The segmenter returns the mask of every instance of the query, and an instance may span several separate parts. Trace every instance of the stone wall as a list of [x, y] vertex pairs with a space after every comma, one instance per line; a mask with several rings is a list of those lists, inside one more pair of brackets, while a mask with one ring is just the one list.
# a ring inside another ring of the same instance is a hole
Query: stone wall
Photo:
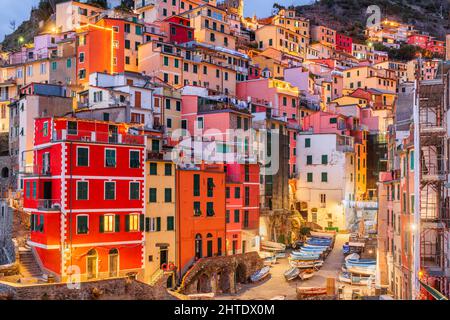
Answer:
[[112, 279], [84, 282], [80, 283], [80, 289], [69, 289], [66, 283], [25, 285], [12, 284], [4, 282], [0, 282], [0, 299], [19, 300], [176, 300], [173, 296], [168, 293], [164, 285], [165, 278], [153, 286], [148, 285], [133, 279], [125, 278]]
[[12, 214], [12, 210], [9, 206], [7, 201], [3, 200], [0, 200], [0, 266], [4, 264], [12, 264], [15, 260], [15, 251], [14, 244], [12, 240], [12, 221], [13, 219]]
[[250, 253], [228, 256], [204, 258], [198, 261], [186, 274], [183, 279], [180, 290], [183, 294], [207, 293], [211, 292], [218, 293], [235, 293], [237, 283], [246, 283], [251, 275], [262, 268], [264, 266], [263, 261], [259, 256], [257, 252], [250, 252]]

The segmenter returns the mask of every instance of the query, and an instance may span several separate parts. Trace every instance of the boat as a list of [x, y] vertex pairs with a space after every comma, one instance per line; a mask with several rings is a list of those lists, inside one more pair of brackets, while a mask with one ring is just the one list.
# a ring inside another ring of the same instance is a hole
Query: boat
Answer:
[[319, 268], [322, 267], [324, 262], [321, 260], [320, 261], [316, 261], [314, 262], [314, 266], [315, 268]]
[[376, 271], [376, 269], [374, 268], [363, 268], [359, 267], [347, 266], [347, 270], [349, 273], [363, 275], [375, 275]]
[[315, 252], [315, 251], [319, 252], [323, 252], [327, 250], [327, 247], [303, 247], [298, 251], [302, 252], [300, 251], [309, 252]]
[[286, 300], [286, 296], [280, 295], [278, 296], [276, 296], [270, 299], [271, 300]]
[[268, 257], [264, 259], [264, 264], [266, 265], [275, 264], [276, 262], [276, 257], [274, 256], [270, 257]]
[[291, 267], [295, 267], [301, 269], [309, 268], [313, 268], [315, 265], [315, 261], [304, 261], [290, 260], [289, 263]]
[[320, 259], [320, 256], [318, 255], [292, 255], [289, 257], [293, 260], [311, 261], [318, 260]]
[[307, 251], [302, 250], [298, 251], [292, 251], [291, 253], [292, 255], [301, 256], [305, 256], [320, 255], [324, 252], [322, 251]]
[[280, 243], [268, 241], [262, 241], [261, 244], [262, 249], [269, 251], [285, 251], [287, 246], [281, 243]]
[[275, 256], [277, 259], [285, 258], [286, 257], [286, 253], [282, 252], [283, 253], [276, 253]]
[[366, 285], [373, 281], [373, 278], [371, 277], [367, 277], [355, 276], [347, 272], [343, 272], [339, 274], [339, 278], [338, 278], [340, 282], [348, 283], [354, 285]]
[[319, 237], [334, 238], [336, 234], [335, 232], [324, 232], [314, 231], [310, 231], [310, 235], [312, 236]]
[[260, 270], [256, 272], [252, 275], [250, 276], [250, 280], [253, 282], [257, 282], [263, 279], [268, 276], [270, 272], [270, 268], [269, 266], [265, 266]]
[[315, 272], [313, 269], [306, 269], [301, 271], [299, 275], [298, 275], [301, 280], [306, 280], [312, 278], [314, 276]]
[[313, 245], [306, 243], [301, 247], [304, 248], [320, 248], [329, 249], [329, 246], [325, 245]]
[[302, 299], [308, 297], [326, 295], [327, 293], [327, 288], [319, 287], [297, 287], [297, 297], [298, 299]]
[[352, 253], [345, 257], [345, 261], [352, 260], [359, 260], [360, 258], [360, 256], [356, 253]]
[[284, 274], [285, 277], [287, 281], [293, 280], [299, 276], [300, 270], [296, 267], [292, 267], [291, 269], [287, 270]]
[[259, 254], [259, 256], [264, 259], [265, 258], [271, 257], [275, 254], [273, 252], [261, 251], [257, 253]]
[[359, 265], [376, 265], [376, 260], [372, 259], [346, 259], [346, 263], [350, 264]]

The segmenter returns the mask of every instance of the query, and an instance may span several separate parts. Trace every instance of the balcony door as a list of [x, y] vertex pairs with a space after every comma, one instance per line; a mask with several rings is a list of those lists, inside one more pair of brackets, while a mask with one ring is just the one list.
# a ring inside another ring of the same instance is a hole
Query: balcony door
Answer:
[[47, 181], [43, 183], [43, 196], [44, 208], [49, 209], [51, 208], [52, 204], [52, 183], [51, 181]]
[[111, 249], [109, 252], [109, 276], [112, 277], [116, 277], [118, 276], [119, 266], [118, 268], [119, 260], [119, 254], [117, 249]]

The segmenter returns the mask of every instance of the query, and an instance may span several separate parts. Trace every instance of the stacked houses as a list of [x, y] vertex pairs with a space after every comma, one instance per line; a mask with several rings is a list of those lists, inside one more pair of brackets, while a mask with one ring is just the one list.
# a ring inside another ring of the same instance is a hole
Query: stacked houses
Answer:
[[[8, 137], [10, 164], [0, 169], [15, 209], [29, 216], [29, 250], [39, 265], [42, 275], [52, 275], [59, 281], [69, 281], [76, 275], [85, 280], [130, 276], [151, 284], [166, 276], [170, 287], [181, 285], [188, 272], [200, 264], [207, 266], [228, 257], [247, 257], [259, 251], [263, 240], [289, 244], [299, 239], [303, 225], [318, 229], [378, 234], [379, 285], [397, 298], [424, 298], [415, 280], [420, 275], [422, 280], [448, 295], [448, 255], [440, 241], [448, 236], [447, 207], [437, 208], [435, 218], [426, 220], [434, 226], [421, 240], [425, 251], [418, 250], [410, 226], [416, 211], [447, 203], [447, 192], [440, 192], [433, 204], [430, 196], [417, 197], [415, 170], [419, 162], [430, 161], [428, 169], [437, 171], [425, 184], [441, 188], [445, 179], [447, 131], [443, 130], [444, 112], [424, 113], [418, 118], [428, 124], [438, 122], [436, 132], [420, 157], [414, 153], [413, 130], [409, 122], [413, 112], [408, 108], [416, 79], [432, 87], [437, 75], [445, 75], [441, 60], [445, 50], [444, 43], [403, 23], [388, 20], [366, 30], [367, 42], [361, 42], [326, 25], [315, 25], [292, 8], [278, 10], [273, 16], [263, 19], [243, 17], [244, 1], [160, 0], [135, 0], [134, 8], [107, 8], [79, 1], [58, 2], [49, 28], [15, 51], [0, 54], [0, 133]], [[393, 49], [408, 43], [427, 50], [431, 58], [397, 61], [390, 59], [387, 52], [374, 50], [375, 41]], [[421, 269], [420, 259], [438, 264], [440, 270]], [[439, 271], [438, 281], [431, 275]]]

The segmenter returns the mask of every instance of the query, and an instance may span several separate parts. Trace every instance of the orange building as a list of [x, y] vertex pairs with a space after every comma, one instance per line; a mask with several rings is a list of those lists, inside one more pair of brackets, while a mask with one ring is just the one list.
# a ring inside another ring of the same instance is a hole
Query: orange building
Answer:
[[89, 75], [96, 72], [119, 73], [127, 71], [134, 72], [138, 72], [138, 48], [144, 41], [143, 31], [144, 26], [138, 23], [124, 19], [104, 18], [95, 23], [82, 26], [77, 29], [77, 56], [78, 60], [77, 67], [77, 76], [79, 84], [85, 84], [89, 82]]
[[226, 225], [225, 222], [225, 183], [226, 179], [223, 165], [215, 164], [203, 164], [199, 167], [178, 169], [176, 173], [176, 251], [176, 264], [180, 277], [199, 259], [205, 257], [220, 256], [225, 254]]

